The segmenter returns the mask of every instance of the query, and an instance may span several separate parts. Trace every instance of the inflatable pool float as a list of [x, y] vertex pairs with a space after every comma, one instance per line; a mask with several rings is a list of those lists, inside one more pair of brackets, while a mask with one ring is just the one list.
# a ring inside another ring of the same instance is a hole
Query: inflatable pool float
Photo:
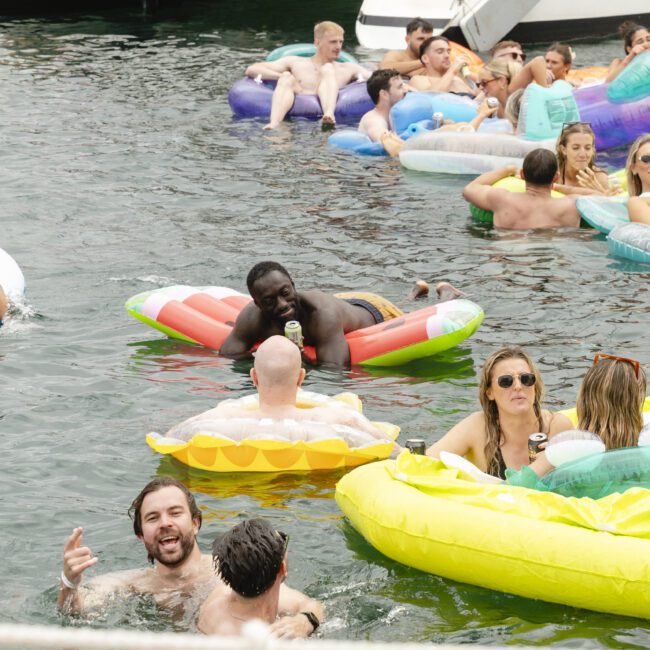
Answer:
[[580, 85], [592, 85], [598, 83], [603, 83], [608, 73], [608, 68], [603, 66], [589, 66], [591, 67], [577, 68], [570, 69], [567, 75], [567, 79], [571, 84], [576, 83]]
[[[380, 440], [365, 432], [353, 427], [306, 420], [238, 418], [226, 420], [190, 420], [175, 427], [164, 437], [154, 432], [147, 435], [146, 441], [155, 452], [172, 456], [192, 468], [215, 472], [266, 472], [328, 470], [346, 467], [354, 467], [369, 462], [387, 458], [392, 451], [400, 428], [389, 423], [373, 422], [375, 426], [385, 433], [385, 440]], [[356, 413], [362, 413], [361, 401], [354, 393], [345, 393], [332, 397], [300, 390], [297, 397], [297, 406], [304, 409], [316, 407], [344, 406]], [[256, 394], [228, 402], [255, 411], [260, 407]]]
[[621, 224], [629, 223], [629, 218], [627, 208], [627, 201], [625, 197], [619, 199], [602, 196], [579, 196], [576, 201], [576, 207], [582, 218], [592, 227], [605, 234], [609, 234], [612, 229]]
[[[398, 318], [348, 333], [345, 337], [349, 346], [352, 365], [387, 366], [400, 365], [452, 348], [473, 334], [481, 324], [484, 314], [479, 306], [467, 299], [458, 299], [429, 306], [403, 315]], [[138, 294], [127, 301], [125, 308], [133, 316], [170, 337], [206, 346], [218, 350], [230, 332], [241, 309], [251, 301], [250, 296], [225, 287], [208, 287], [172, 286]], [[312, 362], [316, 362], [315, 349], [305, 346], [304, 355]]]
[[[508, 191], [521, 193], [525, 191], [525, 182], [519, 177], [512, 176], [501, 179], [491, 186]], [[490, 210], [484, 210], [469, 202], [470, 213], [473, 219], [481, 223], [493, 224], [493, 212]], [[555, 198], [560, 198], [565, 195], [555, 190], [551, 190], [551, 196]]]
[[427, 120], [431, 120], [433, 113], [439, 112], [443, 114], [444, 119], [452, 120], [456, 122], [468, 122], [477, 116], [477, 104], [473, 99], [451, 93], [425, 92], [411, 92], [393, 106], [390, 113], [393, 130], [400, 135], [413, 124]]
[[4, 250], [0, 248], [0, 284], [9, 300], [16, 302], [23, 298], [25, 290], [25, 281], [24, 276], [19, 266], [13, 258]]
[[361, 155], [380, 156], [387, 156], [388, 154], [381, 142], [375, 142], [367, 135], [355, 129], [338, 130], [328, 138], [328, 145], [335, 148], [353, 152]]
[[608, 248], [610, 255], [640, 263], [650, 264], [650, 225], [632, 222], [626, 224], [620, 225], [611, 230], [607, 238]]
[[425, 133], [410, 138], [401, 149], [399, 156], [401, 164], [408, 169], [433, 173], [443, 173], [477, 175], [511, 165], [521, 166], [527, 153], [541, 147], [554, 150], [555, 140], [550, 140], [539, 142], [529, 141], [510, 135], [456, 132], [435, 132]]
[[[270, 115], [272, 97], [276, 81], [259, 81], [246, 77], [234, 83], [228, 94], [228, 101], [235, 117], [266, 117]], [[356, 120], [374, 107], [367, 92], [365, 80], [346, 85], [339, 90], [335, 114], [336, 120], [342, 122]], [[294, 104], [286, 117], [301, 117], [311, 119], [320, 119], [323, 114], [317, 94], [296, 95]], [[311, 57], [315, 52], [315, 45], [300, 43], [277, 48], [267, 56], [266, 61], [274, 61], [285, 56], [298, 56]], [[357, 63], [354, 57], [342, 51], [337, 61]]]
[[650, 95], [650, 52], [646, 51], [636, 56], [616, 77], [609, 85], [607, 91], [607, 95], [610, 101], [614, 103], [627, 103], [632, 102], [646, 98]]
[[636, 488], [598, 500], [568, 498], [557, 494], [501, 484], [478, 483], [460, 470], [447, 468], [440, 460], [403, 452], [396, 461], [382, 461], [355, 469], [340, 480], [336, 490], [337, 503], [354, 528], [378, 551], [397, 562], [450, 579], [520, 596], [610, 613], [650, 619], [650, 563], [646, 559], [650, 551], [650, 490]]

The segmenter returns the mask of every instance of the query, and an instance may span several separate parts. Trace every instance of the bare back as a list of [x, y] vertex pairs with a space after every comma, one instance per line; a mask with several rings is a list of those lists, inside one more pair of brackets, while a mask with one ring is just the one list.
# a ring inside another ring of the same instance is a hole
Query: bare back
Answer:
[[490, 198], [494, 208], [494, 227], [501, 228], [523, 230], [549, 228], [571, 227], [575, 228], [579, 227], [580, 217], [575, 204], [575, 198], [553, 198], [549, 195], [540, 195], [527, 192], [521, 193], [515, 193], [493, 188], [494, 195]]

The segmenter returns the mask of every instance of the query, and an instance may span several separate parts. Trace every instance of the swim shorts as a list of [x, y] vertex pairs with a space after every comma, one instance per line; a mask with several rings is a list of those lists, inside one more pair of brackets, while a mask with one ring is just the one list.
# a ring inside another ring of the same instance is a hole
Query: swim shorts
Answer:
[[389, 320], [402, 316], [404, 312], [388, 300], [376, 294], [368, 292], [346, 292], [333, 295], [338, 298], [343, 300], [353, 305], [360, 306], [364, 308], [371, 313], [376, 323], [380, 323]]

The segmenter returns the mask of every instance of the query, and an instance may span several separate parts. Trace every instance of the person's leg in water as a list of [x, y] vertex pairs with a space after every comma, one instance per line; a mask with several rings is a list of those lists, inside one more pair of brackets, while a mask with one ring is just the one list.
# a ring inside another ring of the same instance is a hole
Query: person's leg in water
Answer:
[[269, 123], [263, 127], [266, 131], [275, 128], [282, 122], [294, 103], [295, 99], [295, 95], [301, 93], [301, 88], [294, 76], [289, 72], [283, 72], [278, 81], [272, 97], [272, 102]]
[[462, 291], [453, 286], [451, 283], [442, 281], [444, 282], [439, 282], [436, 286], [436, 292], [438, 296], [439, 302], [444, 302], [461, 298], [467, 297], [467, 295]]
[[321, 67], [319, 84], [317, 90], [318, 95], [323, 113], [321, 124], [323, 129], [332, 128], [335, 126], [335, 117], [334, 115], [339, 88], [336, 79], [334, 67], [332, 63], [326, 63]]
[[406, 302], [410, 302], [422, 297], [427, 296], [429, 292], [429, 287], [427, 282], [421, 279], [417, 279], [407, 295]]

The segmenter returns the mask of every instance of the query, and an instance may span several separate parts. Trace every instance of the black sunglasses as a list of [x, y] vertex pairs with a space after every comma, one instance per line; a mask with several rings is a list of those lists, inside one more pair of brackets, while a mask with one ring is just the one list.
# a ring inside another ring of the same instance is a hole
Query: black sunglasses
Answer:
[[522, 386], [529, 387], [533, 386], [536, 382], [536, 376], [532, 373], [522, 373], [518, 375], [502, 375], [497, 378], [497, 383], [499, 387], [504, 388], [508, 388], [512, 387], [514, 383], [515, 377], [518, 377], [522, 385]]
[[638, 160], [646, 164], [650, 163], [650, 154], [647, 154], [640, 156]]

